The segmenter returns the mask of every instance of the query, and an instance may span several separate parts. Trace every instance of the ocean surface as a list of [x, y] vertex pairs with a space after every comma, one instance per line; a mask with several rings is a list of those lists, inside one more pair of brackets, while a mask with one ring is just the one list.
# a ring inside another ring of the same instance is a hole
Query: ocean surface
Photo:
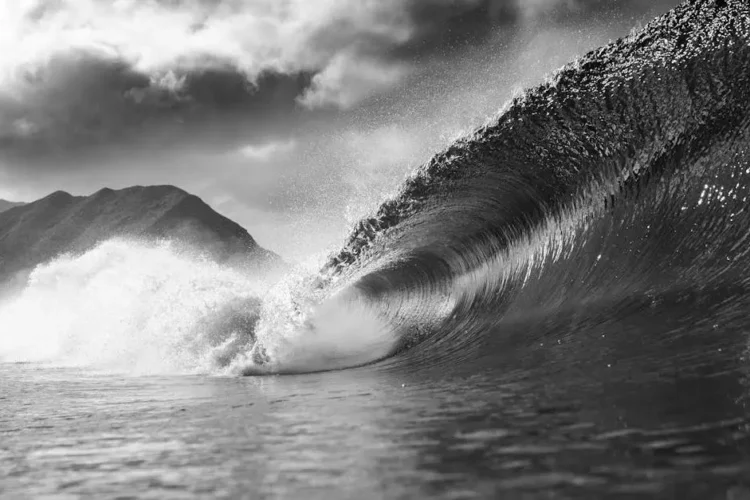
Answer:
[[110, 240], [81, 255], [64, 255], [33, 270], [24, 289], [0, 303], [0, 496], [11, 498], [76, 497], [540, 498], [645, 498], [750, 499], [750, 5], [741, 0], [693, 0], [625, 38], [578, 59], [508, 104], [490, 123], [436, 155], [374, 214], [358, 223], [342, 247], [320, 265], [299, 266], [280, 278], [259, 277], [219, 265], [172, 242]]
[[412, 370], [386, 365], [322, 374], [274, 377], [120, 376], [70, 368], [45, 368], [30, 364], [0, 364], [3, 387], [0, 408], [0, 495], [4, 498], [210, 498], [603, 498], [750, 499], [750, 363], [746, 332], [735, 326], [744, 311], [733, 319], [715, 315], [696, 328], [684, 317], [647, 308], [639, 321], [618, 322], [607, 318], [581, 325], [574, 336], [540, 330], [531, 345], [525, 339], [530, 325], [519, 325], [512, 340], [476, 347], [478, 351], [504, 350], [502, 357], [480, 356], [472, 364], [428, 366], [415, 357]]
[[744, 333], [724, 324], [719, 336], [711, 323], [691, 335], [692, 325], [655, 313], [643, 317], [657, 335], [643, 339], [644, 324], [603, 322], [586, 326], [576, 338], [540, 334], [534, 347], [508, 343], [501, 367], [485, 359], [471, 366], [405, 370], [380, 366], [322, 374], [276, 377], [116, 376], [69, 368], [54, 369], [25, 364], [0, 365], [3, 390], [0, 411], [0, 497], [7, 498], [487, 498], [643, 498], [750, 499], [750, 358]]

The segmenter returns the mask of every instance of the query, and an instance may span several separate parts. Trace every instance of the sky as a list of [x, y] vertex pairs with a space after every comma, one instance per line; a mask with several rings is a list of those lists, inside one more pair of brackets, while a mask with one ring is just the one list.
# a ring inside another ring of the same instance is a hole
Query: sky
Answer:
[[199, 196], [218, 211], [244, 226], [262, 245], [293, 261], [334, 250], [356, 220], [374, 210], [412, 171], [445, 146], [495, 116], [514, 95], [543, 81], [550, 73], [577, 56], [624, 35], [678, 4], [678, 0], [0, 0], [0, 181], [0, 199], [29, 202], [59, 189], [85, 196], [105, 187], [121, 188], [133, 185], [173, 184]]

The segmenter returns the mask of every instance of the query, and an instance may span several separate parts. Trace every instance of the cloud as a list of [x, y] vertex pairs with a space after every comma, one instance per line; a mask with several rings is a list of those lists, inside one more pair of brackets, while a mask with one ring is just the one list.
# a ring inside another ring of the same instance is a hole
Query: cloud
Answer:
[[[0, 152], [7, 157], [52, 156], [114, 143], [130, 143], [146, 138], [166, 146], [170, 138], [190, 135], [240, 115], [266, 121], [266, 113], [317, 112], [354, 109], [374, 97], [400, 88], [432, 58], [450, 58], [454, 53], [483, 42], [509, 26], [542, 16], [576, 15], [627, 2], [623, 0], [355, 0], [18, 0], [0, 2]], [[231, 139], [241, 142], [244, 130]]]
[[337, 55], [324, 70], [313, 77], [311, 85], [297, 101], [309, 108], [332, 106], [344, 109], [350, 108], [372, 94], [381, 89], [394, 87], [408, 72], [406, 65], [372, 59], [359, 59], [357, 54], [344, 52]]
[[275, 156], [285, 154], [294, 150], [297, 146], [296, 141], [292, 140], [286, 141], [274, 141], [258, 145], [256, 144], [249, 144], [241, 147], [238, 151], [243, 157], [262, 162], [266, 162]]
[[200, 110], [224, 111], [252, 100], [269, 85], [285, 78], [300, 84], [288, 98], [288, 106], [293, 106], [296, 98], [315, 107], [327, 104], [349, 106], [397, 82], [401, 73], [399, 65], [377, 57], [388, 48], [408, 41], [413, 31], [401, 1], [317, 0], [247, 0], [30, 0], [0, 3], [3, 29], [0, 33], [0, 141], [15, 144], [32, 139], [39, 143], [66, 147], [119, 135], [123, 130], [169, 119], [179, 121], [205, 119]]

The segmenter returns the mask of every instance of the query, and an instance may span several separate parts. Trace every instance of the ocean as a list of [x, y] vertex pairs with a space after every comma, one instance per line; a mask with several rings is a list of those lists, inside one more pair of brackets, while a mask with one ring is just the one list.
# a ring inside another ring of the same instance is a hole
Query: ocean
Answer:
[[415, 359], [408, 370], [390, 364], [330, 373], [273, 377], [144, 376], [116, 375], [75, 368], [53, 368], [27, 364], [0, 365], [3, 390], [0, 408], [0, 496], [7, 498], [647, 498], [744, 499], [750, 495], [750, 368], [746, 332], [723, 324], [719, 336], [711, 323], [699, 329], [661, 313], [650, 313], [639, 321], [591, 323], [567, 338], [540, 331], [532, 346], [525, 341], [526, 327], [516, 329], [516, 339], [477, 349], [486, 352], [503, 346], [503, 356], [484, 356], [471, 363], [429, 365], [426, 360]]
[[65, 255], [35, 269], [24, 291], [0, 304], [0, 495], [10, 498], [76, 497], [119, 498], [286, 498], [750, 498], [750, 213], [750, 6], [741, 0], [694, 0], [651, 23], [642, 30], [578, 59], [508, 104], [493, 121], [439, 153], [406, 182], [400, 192], [355, 227], [342, 248], [319, 266], [298, 267], [275, 283], [229, 269], [168, 242], [109, 241], [82, 255]]

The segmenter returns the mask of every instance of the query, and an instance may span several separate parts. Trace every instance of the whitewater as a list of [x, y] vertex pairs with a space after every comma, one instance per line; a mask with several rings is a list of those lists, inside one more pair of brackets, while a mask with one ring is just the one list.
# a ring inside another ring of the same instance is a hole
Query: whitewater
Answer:
[[223, 265], [181, 243], [172, 241], [151, 242], [116, 238], [80, 255], [63, 255], [32, 270], [24, 290], [0, 303], [0, 321], [4, 331], [25, 333], [7, 336], [0, 345], [1, 362], [41, 362], [51, 366], [74, 366], [137, 374], [240, 374], [252, 371], [260, 358], [267, 373], [270, 356], [273, 369], [309, 371], [341, 368], [388, 354], [394, 339], [390, 332], [381, 331], [376, 317], [368, 318], [368, 308], [357, 309], [357, 298], [340, 295], [326, 300], [308, 284], [316, 273], [300, 266], [279, 279]]

